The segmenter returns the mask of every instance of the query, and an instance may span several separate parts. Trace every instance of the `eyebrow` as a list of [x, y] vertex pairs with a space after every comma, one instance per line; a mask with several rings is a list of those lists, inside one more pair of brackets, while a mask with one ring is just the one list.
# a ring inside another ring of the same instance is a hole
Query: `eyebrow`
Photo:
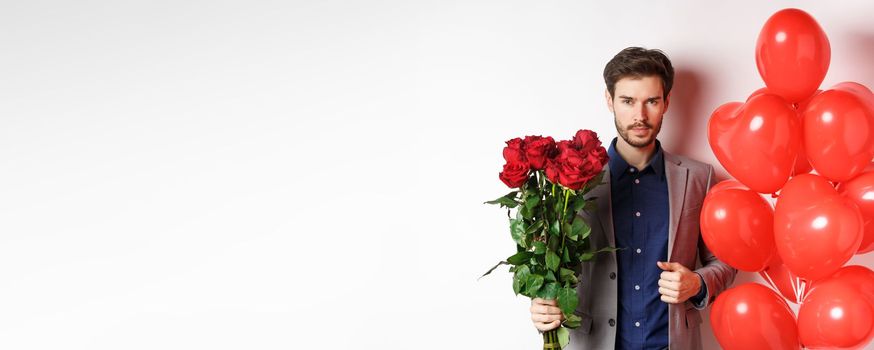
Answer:
[[[655, 101], [660, 100], [663, 98], [660, 96], [655, 96], [645, 99], [648, 101]], [[635, 98], [629, 96], [621, 95], [617, 97], [621, 99], [635, 100]]]

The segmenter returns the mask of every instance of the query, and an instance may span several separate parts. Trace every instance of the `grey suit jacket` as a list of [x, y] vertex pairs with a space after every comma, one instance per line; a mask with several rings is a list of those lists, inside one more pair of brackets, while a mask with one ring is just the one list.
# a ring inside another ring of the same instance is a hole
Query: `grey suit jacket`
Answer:
[[[701, 275], [707, 287], [707, 295], [701, 309], [706, 308], [716, 296], [731, 284], [737, 271], [716, 258], [705, 245], [700, 235], [699, 218], [705, 194], [714, 183], [712, 166], [665, 152], [664, 157], [670, 209], [668, 240], [668, 261], [681, 263]], [[581, 267], [581, 282], [578, 288], [580, 304], [574, 313], [582, 317], [582, 326], [571, 331], [570, 349], [613, 349], [615, 345], [617, 309], [617, 265], [615, 253], [600, 253], [592, 261], [583, 263]], [[699, 310], [689, 300], [681, 304], [668, 304], [669, 328], [670, 349], [702, 349], [700, 326], [702, 319]], [[590, 241], [594, 248], [615, 247], [612, 213], [609, 166], [605, 166], [607, 173], [603, 178], [606, 183], [592, 190], [587, 196], [597, 197], [597, 213], [582, 212], [577, 213], [591, 225]]]

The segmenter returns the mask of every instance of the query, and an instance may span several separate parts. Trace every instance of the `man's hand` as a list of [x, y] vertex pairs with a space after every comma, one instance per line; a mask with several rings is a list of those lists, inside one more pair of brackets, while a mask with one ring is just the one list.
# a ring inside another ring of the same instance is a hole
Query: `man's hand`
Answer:
[[540, 298], [533, 298], [531, 304], [530, 311], [532, 315], [532, 320], [536, 328], [541, 332], [545, 332], [559, 327], [564, 318], [560, 309], [557, 305], [557, 300], [547, 300]]
[[696, 295], [701, 290], [701, 281], [700, 276], [677, 262], [657, 262], [658, 267], [663, 270], [658, 283], [662, 301], [668, 303], [674, 304], [683, 303], [691, 297]]

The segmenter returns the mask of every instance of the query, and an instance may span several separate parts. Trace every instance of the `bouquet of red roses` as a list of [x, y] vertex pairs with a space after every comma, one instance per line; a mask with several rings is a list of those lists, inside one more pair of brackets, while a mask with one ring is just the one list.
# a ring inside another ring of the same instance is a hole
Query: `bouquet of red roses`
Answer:
[[[604, 167], [608, 159], [606, 151], [594, 131], [580, 129], [571, 140], [555, 142], [552, 137], [528, 136], [507, 141], [503, 153], [506, 163], [498, 178], [515, 190], [493, 201], [485, 202], [508, 208], [510, 233], [517, 246], [517, 252], [488, 271], [484, 276], [503, 264], [511, 265], [513, 292], [533, 298], [556, 299], [566, 321], [557, 329], [544, 333], [544, 349], [564, 347], [570, 338], [567, 328], [580, 327], [581, 318], [573, 313], [578, 303], [576, 285], [586, 282], [578, 280], [578, 269], [581, 263], [593, 259], [596, 252], [589, 245], [590, 226], [576, 213], [582, 210], [595, 210], [594, 198], [585, 198], [586, 193], [601, 183]], [[511, 209], [516, 209], [515, 216], [511, 215]]]

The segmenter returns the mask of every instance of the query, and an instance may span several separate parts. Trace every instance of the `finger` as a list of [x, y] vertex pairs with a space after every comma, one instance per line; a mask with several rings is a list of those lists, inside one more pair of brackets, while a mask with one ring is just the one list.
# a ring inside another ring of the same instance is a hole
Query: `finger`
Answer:
[[669, 289], [662, 287], [659, 288], [659, 293], [663, 296], [671, 297], [674, 298], [678, 298], [679, 296], [679, 291]]
[[532, 299], [532, 304], [544, 305], [557, 306], [557, 301], [553, 299], [552, 299], [533, 298], [535, 299]]
[[548, 329], [549, 330], [554, 329], [560, 326], [561, 322], [561, 320], [557, 320], [549, 324]]
[[675, 262], [657, 262], [658, 267], [665, 271], [681, 271], [687, 269], [686, 267], [679, 263]]
[[560, 325], [560, 321], [552, 321], [554, 322], [544, 323], [535, 323], [535, 327], [540, 331], [545, 332], [556, 328]]
[[660, 279], [663, 279], [669, 281], [680, 281], [680, 274], [676, 272], [671, 272], [665, 271], [660, 274]]
[[562, 314], [561, 309], [557, 307], [551, 306], [547, 306], [544, 311], [546, 311], [543, 313], [554, 315], [558, 315]]
[[667, 303], [674, 304], [678, 303], [678, 300], [675, 298], [663, 295], [660, 297], [663, 302]]
[[530, 308], [530, 312], [533, 314], [549, 314], [554, 315], [561, 314], [561, 309], [557, 307], [550, 306], [544, 305], [532, 305]]
[[660, 279], [658, 283], [659, 286], [667, 289], [680, 291], [680, 282], [677, 282]]
[[532, 315], [531, 319], [536, 323], [552, 323], [550, 322], [560, 321], [560, 317], [561, 316], [557, 315], [533, 314]]

